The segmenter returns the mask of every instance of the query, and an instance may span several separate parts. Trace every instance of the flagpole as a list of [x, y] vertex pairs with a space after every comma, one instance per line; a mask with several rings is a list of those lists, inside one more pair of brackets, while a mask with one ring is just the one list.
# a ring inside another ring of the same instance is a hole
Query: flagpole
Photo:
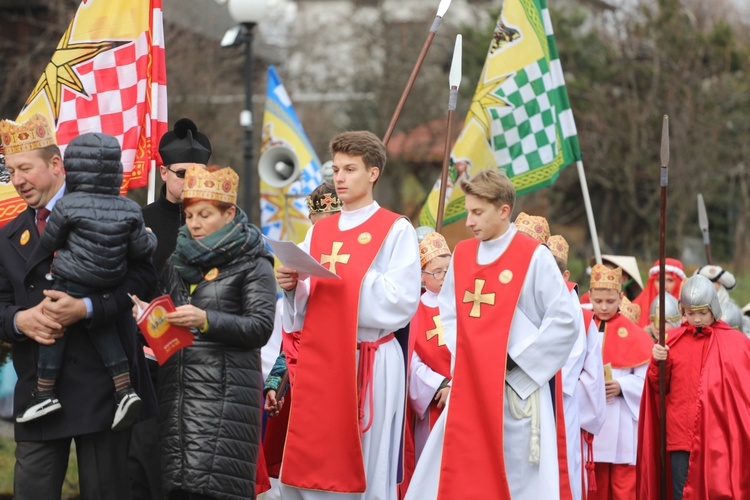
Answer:
[[[666, 234], [667, 189], [668, 181], [669, 143], [669, 135], [668, 116], [664, 115], [661, 141], [660, 194], [660, 245], [659, 309], [659, 345], [665, 346], [665, 298]], [[666, 426], [666, 406], [665, 402], [666, 392], [666, 376], [665, 361], [661, 360], [658, 364], [659, 372], [659, 426], [660, 448], [660, 499], [666, 500], [667, 479]]]
[[449, 161], [452, 148], [452, 120], [456, 109], [458, 89], [460, 85], [461, 77], [462, 45], [462, 35], [458, 34], [455, 41], [453, 57], [449, 75], [450, 96], [449, 97], [446, 134], [444, 154], [441, 175], [441, 179], [438, 204], [438, 209], [436, 221], [436, 230], [439, 234], [442, 230], [444, 216], [445, 200], [447, 185]]
[[410, 75], [396, 108], [392, 116], [385, 134], [382, 140], [383, 144], [387, 146], [399, 117], [417, 76], [419, 72], [436, 33], [438, 31], [442, 18], [450, 5], [451, 0], [441, 0], [438, 9], [437, 14], [429, 31], [419, 55]]
[[581, 186], [584, 202], [585, 209], [587, 216], [596, 263], [601, 265], [602, 261], [601, 252], [598, 239], [598, 235], [592, 207], [585, 173], [582, 160], [577, 160], [576, 164]]
[[711, 265], [712, 261], [710, 247], [709, 222], [703, 197], [701, 193], [697, 193], [697, 197], [699, 226], [703, 237], [707, 265]]

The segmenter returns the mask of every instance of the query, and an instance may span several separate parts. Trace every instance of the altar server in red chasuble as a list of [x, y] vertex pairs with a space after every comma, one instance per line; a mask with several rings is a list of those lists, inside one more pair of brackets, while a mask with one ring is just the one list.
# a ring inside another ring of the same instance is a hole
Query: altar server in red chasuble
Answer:
[[686, 499], [750, 498], [750, 469], [748, 462], [750, 439], [750, 340], [721, 320], [722, 310], [715, 288], [707, 278], [697, 274], [684, 282], [680, 296], [680, 304], [686, 321], [668, 332], [666, 346], [654, 345], [648, 370], [639, 423], [639, 448], [637, 469], [638, 499], [660, 498], [659, 463], [659, 360], [666, 361], [666, 398], [667, 498]]
[[[562, 370], [569, 469], [573, 498], [584, 498], [589, 480], [587, 472], [593, 474], [594, 466], [591, 444], [593, 437], [599, 433], [603, 425], [606, 412], [606, 404], [602, 355], [602, 335], [596, 327], [592, 312], [579, 307], [583, 320], [578, 338], [569, 358]], [[576, 303], [578, 299], [578, 286], [568, 280], [570, 274], [567, 267], [569, 245], [561, 235], [553, 235], [548, 238], [547, 243]]]
[[451, 354], [445, 344], [442, 324], [440, 320], [437, 298], [444, 281], [450, 261], [451, 253], [445, 238], [437, 232], [428, 232], [419, 243], [420, 261], [422, 268], [422, 284], [424, 289], [417, 312], [410, 324], [410, 338], [411, 355], [409, 369], [405, 454], [405, 480], [400, 486], [400, 492], [405, 493], [409, 480], [431, 430], [445, 406], [450, 390], [450, 383]]
[[637, 445], [638, 416], [644, 381], [653, 342], [646, 332], [619, 312], [622, 297], [621, 286], [622, 273], [620, 268], [611, 269], [599, 264], [592, 268], [590, 290], [591, 301], [598, 329], [604, 335], [602, 356], [605, 370], [605, 392], [607, 400], [605, 422], [599, 434], [594, 438], [593, 448], [596, 467], [595, 492], [589, 487], [589, 498], [611, 500], [631, 500], [635, 494], [635, 469]]
[[446, 345], [453, 354], [452, 385], [448, 403], [436, 423], [422, 453], [406, 496], [407, 500], [452, 499], [555, 499], [560, 497], [555, 419], [550, 381], [565, 363], [578, 334], [579, 321], [571, 298], [550, 251], [533, 239], [519, 233], [510, 220], [516, 191], [508, 178], [494, 169], [487, 169], [460, 184], [466, 195], [467, 226], [476, 237], [457, 244], [438, 302]]
[[370, 132], [357, 131], [338, 134], [330, 143], [336, 192], [343, 205], [341, 212], [317, 222], [308, 232], [300, 247], [342, 279], [301, 278], [296, 270], [281, 266], [277, 271], [277, 281], [284, 291], [283, 326], [286, 332], [301, 332], [292, 403], [280, 477], [282, 497], [286, 499], [396, 499], [400, 444], [402, 439], [406, 389], [405, 363], [402, 348], [392, 333], [405, 326], [417, 311], [420, 294], [420, 262], [416, 232], [407, 219], [382, 208], [373, 200], [373, 188], [386, 165], [385, 149], [380, 139]]

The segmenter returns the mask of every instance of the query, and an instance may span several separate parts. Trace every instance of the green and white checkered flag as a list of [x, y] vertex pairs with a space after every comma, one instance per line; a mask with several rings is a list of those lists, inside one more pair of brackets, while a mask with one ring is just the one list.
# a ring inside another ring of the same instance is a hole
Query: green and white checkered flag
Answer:
[[[465, 218], [463, 192], [455, 186], [464, 178], [487, 168], [503, 169], [512, 180], [519, 195], [550, 185], [557, 179], [560, 169], [580, 159], [580, 153], [576, 130], [545, 0], [506, 0], [495, 29], [485, 65], [466, 120], [465, 126], [452, 151], [444, 224]], [[420, 215], [420, 225], [434, 225], [440, 187], [438, 179]]]

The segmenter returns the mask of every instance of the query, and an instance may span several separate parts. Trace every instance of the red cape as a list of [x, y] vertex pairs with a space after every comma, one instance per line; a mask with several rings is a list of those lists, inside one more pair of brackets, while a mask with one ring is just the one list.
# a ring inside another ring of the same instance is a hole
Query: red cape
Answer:
[[[691, 449], [688, 474], [683, 494], [683, 500], [717, 498], [750, 498], [750, 467], [746, 466], [750, 445], [750, 339], [721, 321], [712, 324], [713, 332], [708, 346], [700, 381], [696, 426]], [[647, 381], [641, 403], [639, 423], [637, 474], [637, 494], [640, 499], [660, 498], [659, 468], [659, 394]], [[674, 346], [688, 328], [684, 325], [669, 332], [667, 345]], [[667, 463], [667, 498], [671, 498], [671, 480]]]

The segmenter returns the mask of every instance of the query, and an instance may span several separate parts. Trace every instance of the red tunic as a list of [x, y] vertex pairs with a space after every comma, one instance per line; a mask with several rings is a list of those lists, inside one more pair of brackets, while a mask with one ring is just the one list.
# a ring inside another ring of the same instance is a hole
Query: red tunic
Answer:
[[[747, 455], [750, 448], [750, 379], [750, 340], [720, 320], [711, 325], [713, 331], [707, 338], [708, 345], [698, 383], [693, 434], [689, 449], [690, 457], [687, 479], [683, 492], [683, 499], [750, 498], [750, 469], [747, 465]], [[645, 386], [640, 412], [638, 441], [639, 445], [637, 468], [637, 494], [640, 499], [660, 498], [659, 470], [660, 472], [658, 427], [659, 411], [658, 391], [650, 383]], [[687, 324], [669, 331], [667, 343], [670, 347], [668, 358], [679, 358], [683, 335], [689, 335]], [[667, 463], [667, 497], [672, 498], [670, 468]], [[673, 392], [680, 382], [673, 371], [670, 387]], [[667, 422], [672, 418], [668, 413]]]
[[[667, 427], [667, 451], [690, 451], [697, 411], [695, 403], [698, 398], [698, 391], [700, 383], [700, 376], [709, 343], [709, 338], [713, 331], [710, 327], [703, 328], [702, 333], [696, 333], [694, 327], [688, 327], [686, 331], [679, 339], [679, 343], [670, 345], [670, 353], [666, 361], [667, 392], [666, 401], [666, 409], [669, 417], [666, 423]], [[647, 381], [658, 394], [659, 388], [659, 374], [658, 363], [652, 357], [647, 374]], [[680, 382], [672, 385], [670, 380], [676, 380]]]
[[510, 328], [524, 281], [534, 252], [539, 243], [531, 238], [516, 234], [505, 252], [493, 262], [483, 266], [477, 263], [478, 239], [459, 241], [454, 254], [454, 269], [461, 269], [455, 275], [457, 330], [454, 376], [443, 444], [438, 494], [438, 500], [451, 500], [461, 498], [491, 498], [495, 500], [510, 499], [510, 494], [505, 469], [503, 446], [505, 373]]
[[362, 224], [342, 232], [338, 227], [340, 213], [318, 221], [313, 232], [310, 247], [310, 255], [323, 264], [336, 262], [335, 272], [343, 279], [311, 278], [309, 298], [299, 348], [293, 400], [290, 409], [289, 424], [283, 457], [282, 478], [284, 484], [299, 488], [346, 493], [363, 493], [366, 489], [365, 467], [362, 449], [358, 404], [357, 369], [357, 333], [360, 293], [364, 276], [374, 261], [390, 229], [401, 216], [380, 208], [375, 214]]
[[[411, 360], [411, 352], [415, 351], [426, 365], [442, 376], [450, 379], [451, 354], [446, 345], [442, 341], [442, 326], [439, 319], [439, 309], [435, 307], [428, 307], [421, 300], [418, 309], [410, 324], [410, 332], [409, 336], [410, 346], [408, 359]], [[416, 457], [414, 429], [416, 424], [416, 416], [410, 405], [407, 405], [405, 415], [403, 479], [399, 486], [399, 498], [403, 498], [407, 490], [416, 465]], [[442, 411], [437, 409], [437, 402], [433, 401], [429, 405], [428, 414], [429, 428], [432, 429]]]

